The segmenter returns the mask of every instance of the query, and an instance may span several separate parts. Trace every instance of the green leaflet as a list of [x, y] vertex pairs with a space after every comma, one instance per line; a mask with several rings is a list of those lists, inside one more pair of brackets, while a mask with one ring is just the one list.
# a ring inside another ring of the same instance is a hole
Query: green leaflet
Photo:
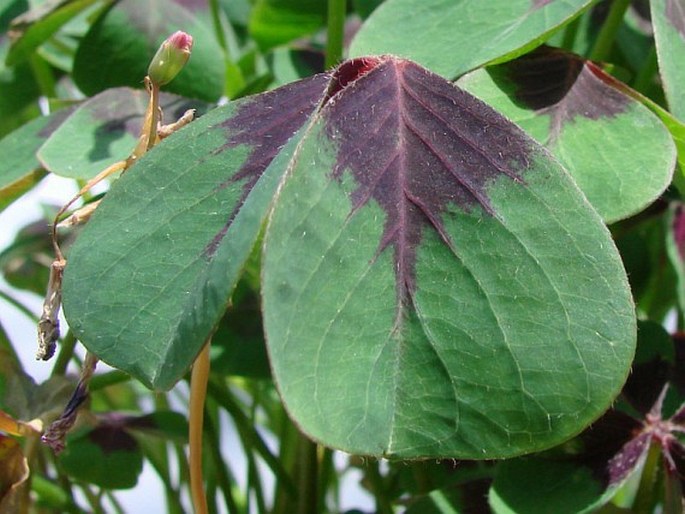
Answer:
[[496, 59], [500, 61], [520, 55], [544, 42], [548, 34], [581, 13], [592, 4], [594, 0], [490, 0], [486, 2], [477, 0], [387, 0], [371, 14], [353, 40], [349, 52], [350, 58], [371, 54], [392, 54], [413, 60], [444, 77], [453, 78]]

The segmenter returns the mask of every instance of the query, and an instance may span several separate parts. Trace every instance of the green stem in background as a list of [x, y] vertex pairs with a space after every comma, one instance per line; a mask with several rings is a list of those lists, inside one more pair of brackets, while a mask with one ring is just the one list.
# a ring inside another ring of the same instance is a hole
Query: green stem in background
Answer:
[[34, 322], [38, 319], [33, 311], [5, 292], [0, 289], [0, 299], [4, 300], [10, 304]]
[[412, 474], [417, 486], [417, 490], [419, 494], [425, 494], [429, 493], [433, 489], [434, 489], [428, 468], [426, 462], [421, 461], [412, 463]]
[[606, 60], [609, 56], [613, 46], [618, 29], [621, 24], [626, 11], [630, 4], [630, 0], [613, 0], [608, 15], [601, 28], [589, 57], [590, 60], [601, 61]]
[[388, 498], [382, 475], [379, 470], [379, 462], [369, 461], [365, 468], [365, 475], [371, 487], [372, 493], [376, 502], [376, 511], [380, 514], [393, 514], [394, 510]]
[[658, 68], [656, 45], [652, 43], [650, 50], [642, 66], [638, 72], [632, 84], [632, 88], [646, 95], [656, 73]]
[[[260, 456], [275, 476], [279, 487], [282, 487], [289, 496], [295, 497], [298, 491], [286, 471], [282, 461], [272, 454], [268, 446], [256, 429], [254, 424], [243, 411], [225, 383], [217, 379], [211, 379], [208, 385], [209, 392], [212, 397], [232, 417], [245, 448], [251, 448], [253, 452]], [[285, 447], [283, 438], [279, 437], [282, 447]]]
[[237, 500], [233, 497], [233, 491], [237, 489], [236, 482], [228, 465], [228, 459], [224, 459], [221, 454], [221, 433], [222, 433], [219, 414], [219, 408], [217, 402], [210, 396], [207, 401], [205, 420], [205, 432], [207, 440], [207, 447], [211, 448], [210, 455], [210, 459], [213, 465], [213, 477], [218, 489], [223, 496], [225, 506], [228, 512], [236, 514], [245, 511], [239, 508]]
[[[289, 470], [295, 470], [298, 456], [298, 430], [283, 411], [281, 415], [273, 417], [278, 439], [280, 443], [278, 460], [281, 465]], [[290, 514], [295, 511], [299, 493], [295, 484], [293, 482], [291, 491], [286, 490], [285, 485], [286, 481], [278, 479], [275, 485], [274, 500], [273, 505], [272, 514]], [[290, 475], [286, 474], [289, 482], [290, 480]]]
[[220, 15], [221, 12], [218, 0], [209, 0], [209, 5], [214, 31], [214, 33], [219, 44], [223, 48], [225, 59], [230, 61], [230, 51], [226, 39], [222, 25]]
[[[141, 438], [140, 443], [147, 458], [159, 475], [161, 480], [164, 485], [167, 509], [168, 514], [184, 514], [184, 509], [180, 501], [180, 494], [178, 490], [180, 486], [176, 487], [172, 482], [169, 463], [170, 448], [178, 454], [183, 454], [179, 444], [171, 441], [167, 442], [158, 438]], [[169, 402], [166, 395], [155, 395], [154, 403], [156, 411], [170, 410]], [[184, 469], [185, 465], [181, 465], [179, 469]]]
[[[326, 500], [327, 492], [332, 490], [337, 491], [336, 472], [333, 460], [333, 451], [327, 448], [319, 446], [319, 476], [318, 480], [319, 484], [318, 492], [317, 507], [317, 512], [327, 512]], [[334, 509], [339, 510], [339, 505], [336, 505]]]
[[262, 484], [254, 453], [247, 448], [245, 448], [245, 453], [247, 458], [248, 470], [248, 478], [247, 482], [248, 486], [247, 490], [254, 494], [257, 512], [268, 512]]
[[[247, 462], [247, 500], [245, 506], [245, 511], [250, 512], [254, 510], [250, 503], [251, 498], [255, 497], [256, 509], [257, 512], [268, 512], [264, 495], [264, 490], [256, 460], [256, 453], [250, 442], [241, 435], [240, 439]], [[259, 395], [254, 392], [251, 396], [252, 400], [249, 409], [246, 413], [252, 426], [256, 426], [256, 411]]]
[[39, 55], [33, 52], [29, 59], [30, 66], [36, 81], [39, 86], [42, 95], [48, 98], [55, 98], [57, 95], [55, 89], [56, 82], [50, 65]]
[[650, 514], [654, 512], [658, 495], [657, 489], [660, 482], [660, 470], [662, 459], [661, 447], [657, 444], [651, 442], [643, 467], [638, 488], [631, 511], [635, 514]]
[[331, 68], [341, 61], [343, 53], [344, 33], [344, 29], [346, 14], [346, 0], [328, 0], [328, 12], [327, 39], [325, 63], [325, 68]]
[[101, 496], [93, 492], [87, 484], [81, 484], [81, 490], [83, 493], [83, 495], [92, 509], [93, 514], [106, 514], [101, 504]]
[[140, 438], [139, 443], [145, 457], [159, 477], [165, 491], [166, 507], [167, 514], [184, 514], [184, 509], [180, 501], [180, 492], [173, 486], [169, 471], [169, 462], [167, 450], [167, 443], [163, 440], [153, 440], [153, 438]]
[[117, 514], [125, 514], [125, 512], [119, 501], [118, 501], [116, 497], [112, 492], [108, 491], [105, 494], [105, 495], [110, 503], [111, 503]]
[[73, 356], [75, 345], [76, 347], [77, 340], [70, 330], [65, 336], [61, 342], [60, 349], [51, 373], [51, 376], [63, 376], [66, 372], [67, 367]]
[[561, 46], [565, 49], [571, 51], [573, 50], [574, 45], [577, 33], [581, 20], [582, 16], [578, 16], [566, 26], [564, 30], [562, 42]]
[[298, 514], [317, 514], [318, 510], [317, 491], [319, 486], [318, 481], [318, 463], [317, 444], [312, 442], [306, 435], [299, 433], [298, 456], [298, 508], [297, 510]]

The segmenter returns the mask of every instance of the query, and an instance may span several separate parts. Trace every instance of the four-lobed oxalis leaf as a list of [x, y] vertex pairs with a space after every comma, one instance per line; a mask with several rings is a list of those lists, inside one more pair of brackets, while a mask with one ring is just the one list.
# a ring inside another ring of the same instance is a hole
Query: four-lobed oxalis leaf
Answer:
[[71, 251], [64, 284], [65, 311], [72, 328], [88, 348], [109, 363], [133, 374], [151, 387], [168, 388], [181, 377], [220, 318], [244, 262], [272, 205], [263, 251], [262, 288], [265, 332], [274, 378], [290, 414], [306, 433], [324, 444], [352, 452], [405, 458], [428, 457], [492, 458], [510, 456], [549, 447], [581, 431], [607, 408], [626, 378], [636, 342], [634, 309], [620, 258], [602, 221], [560, 165], [540, 146], [487, 105], [411, 61], [387, 56], [353, 59], [334, 70], [215, 110], [154, 148], [114, 186]]

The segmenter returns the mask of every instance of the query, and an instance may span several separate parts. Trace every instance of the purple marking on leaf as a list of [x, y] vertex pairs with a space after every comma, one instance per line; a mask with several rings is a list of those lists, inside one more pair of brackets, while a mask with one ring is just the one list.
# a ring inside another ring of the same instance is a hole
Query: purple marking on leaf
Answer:
[[208, 11], [209, 9], [207, 0], [173, 0], [173, 2], [183, 7], [193, 13], [196, 13], [202, 11]]
[[685, 0], [666, 0], [665, 12], [667, 21], [678, 31], [682, 38], [685, 38]]
[[676, 209], [674, 215], [672, 225], [673, 236], [681, 261], [685, 261], [685, 208], [680, 204]]
[[[93, 120], [101, 122], [97, 127], [96, 131], [97, 135], [105, 135], [115, 132], [119, 133], [126, 132], [135, 138], [139, 137], [149, 96], [147, 92], [140, 90], [133, 90], [126, 87], [104, 92], [88, 101], [87, 107], [90, 111]], [[169, 123], [177, 120], [186, 110], [195, 109], [202, 113], [208, 109], [208, 103], [197, 100], [193, 100], [167, 93], [160, 93], [160, 106], [164, 114], [164, 123]]]
[[652, 437], [650, 433], [645, 432], [628, 441], [614, 457], [609, 462], [607, 467], [610, 486], [620, 482], [625, 478], [634, 470], [648, 450]]
[[[629, 104], [629, 98], [612, 86], [611, 82], [603, 79], [604, 72], [594, 65], [573, 54], [544, 46], [514, 61], [493, 68], [491, 72], [495, 81], [503, 80], [512, 82], [515, 88], [514, 95], [515, 99], [527, 108], [533, 109], [538, 115], [550, 115], [550, 137], [553, 141], [562, 129], [564, 124], [572, 122], [577, 116], [595, 120], [612, 117], [625, 111]], [[509, 88], [504, 83], [504, 90]]]
[[52, 114], [51, 118], [48, 122], [37, 134], [38, 137], [47, 139], [53, 132], [59, 128], [64, 121], [77, 109], [78, 105], [76, 104], [64, 108]]
[[531, 0], [533, 7], [534, 10], [544, 7], [549, 4], [553, 2], [555, 0]]
[[338, 180], [348, 170], [358, 185], [351, 195], [352, 215], [373, 198], [386, 213], [384, 230], [378, 249], [379, 254], [388, 247], [393, 246], [400, 302], [415, 289], [415, 254], [425, 228], [435, 230], [444, 243], [453, 248], [456, 242], [451, 240], [443, 225], [443, 216], [451, 205], [468, 212], [478, 205], [487, 213], [494, 214], [487, 195], [487, 184], [502, 176], [521, 182], [520, 173], [528, 167], [532, 143], [520, 130], [488, 106], [444, 79], [409, 61], [387, 56], [333, 97], [322, 112], [329, 137], [338, 148], [337, 160], [331, 176]]
[[581, 434], [579, 438], [582, 443], [582, 450], [577, 457], [578, 462], [590, 468], [596, 479], [606, 486], [610, 485], [612, 477], [610, 463], [616, 457], [627, 442], [640, 432], [642, 425], [639, 421], [622, 412], [611, 409]]
[[243, 190], [241, 198], [229, 215], [227, 221], [221, 230], [205, 248], [204, 254], [208, 259], [213, 256], [248, 195], [273, 159], [293, 135], [298, 131], [322, 100], [330, 79], [330, 74], [319, 74], [254, 97], [241, 105], [233, 116], [220, 126], [227, 131], [228, 137], [227, 141], [223, 146], [216, 150], [215, 154], [240, 145], [249, 145], [252, 150], [240, 169], [216, 188], [221, 189], [237, 182], [243, 182]]
[[115, 424], [107, 424], [98, 426], [88, 433], [88, 440], [97, 445], [106, 454], [123, 451], [128, 452], [135, 452], [138, 448], [138, 444], [133, 437], [119, 426]]

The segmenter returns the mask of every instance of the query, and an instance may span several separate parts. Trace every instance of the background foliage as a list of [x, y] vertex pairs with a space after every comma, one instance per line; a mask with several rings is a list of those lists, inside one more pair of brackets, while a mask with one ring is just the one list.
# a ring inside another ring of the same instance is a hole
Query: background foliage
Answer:
[[[0, 318], [0, 512], [121, 512], [117, 491], [135, 487], [145, 462], [154, 470], [165, 492], [158, 511], [187, 512], [186, 410], [188, 369], [212, 329], [212, 366], [205, 419], [205, 473], [211, 512], [337, 512], [351, 507], [349, 476], [368, 494], [375, 512], [683, 512], [683, 334], [685, 280], [682, 190], [685, 136], [681, 62], [685, 62], [685, 2], [681, 0], [372, 0], [50, 1], [2, 0], [0, 12], [0, 208], [8, 213], [48, 175], [70, 178], [80, 185], [114, 161], [125, 159], [135, 144], [146, 102], [141, 80], [158, 45], [175, 29], [191, 33], [195, 42], [189, 65], [166, 89], [162, 104], [167, 123], [192, 106], [200, 118], [163, 142], [114, 183], [89, 225], [62, 235], [69, 250], [64, 300], [68, 326], [48, 379], [40, 384], [27, 374], [16, 348], [33, 344], [34, 335], [11, 341], [5, 333], [11, 318]], [[43, 295], [52, 254], [46, 224], [58, 206], [45, 205], [46, 220], [28, 222], [0, 256], [3, 300], [30, 318], [37, 318], [21, 292]], [[90, 398], [62, 454], [56, 455], [40, 444], [41, 427], [59, 416], [76, 384], [73, 373], [81, 362], [77, 339], [114, 368], [94, 376]], [[341, 58], [390, 54], [396, 57], [352, 61], [332, 69]]]

